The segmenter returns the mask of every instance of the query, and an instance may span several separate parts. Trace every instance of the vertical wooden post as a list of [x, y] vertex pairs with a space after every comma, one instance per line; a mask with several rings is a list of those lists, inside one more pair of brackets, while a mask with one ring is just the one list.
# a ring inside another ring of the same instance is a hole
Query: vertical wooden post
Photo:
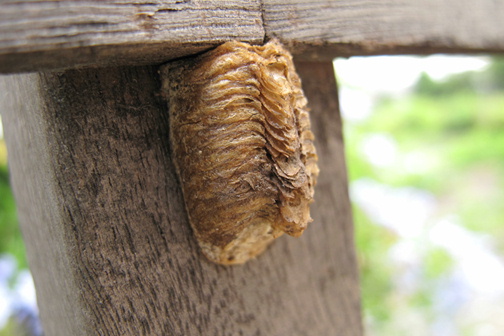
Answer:
[[348, 180], [337, 85], [332, 62], [328, 62], [295, 62], [296, 69], [301, 78], [303, 89], [308, 99], [311, 112], [312, 129], [316, 137], [315, 142], [319, 159], [320, 175], [317, 183], [315, 201], [312, 212], [314, 221], [308, 231], [318, 231], [309, 233], [308, 239], [313, 239], [313, 245], [322, 244], [321, 250], [311, 255], [314, 265], [326, 265], [328, 271], [335, 272], [333, 278], [329, 278], [328, 283], [330, 290], [324, 299], [332, 304], [327, 306], [333, 319], [334, 328], [324, 334], [337, 335], [363, 335], [361, 316], [360, 295], [360, 287], [357, 262], [355, 252], [352, 211], [348, 191]]
[[358, 283], [341, 130], [332, 63], [297, 63], [312, 110], [312, 121], [317, 138], [321, 172], [312, 213], [315, 220], [301, 238], [281, 237], [259, 258], [241, 266], [221, 266], [210, 263], [201, 255], [188, 225], [170, 156], [166, 108], [159, 98], [159, 78], [153, 67], [94, 69], [4, 77], [0, 89], [5, 93], [2, 110], [13, 185], [30, 264], [35, 280], [43, 325], [48, 335], [362, 335]]

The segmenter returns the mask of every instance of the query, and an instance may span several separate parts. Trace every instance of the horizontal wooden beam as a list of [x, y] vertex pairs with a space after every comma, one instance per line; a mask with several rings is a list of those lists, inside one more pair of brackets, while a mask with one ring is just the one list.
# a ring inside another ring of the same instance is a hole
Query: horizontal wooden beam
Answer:
[[203, 51], [230, 39], [235, 39], [261, 43], [264, 37], [264, 33], [259, 0], [210, 1], [144, 0], [119, 1], [115, 0], [95, 1], [68, 0], [64, 1], [10, 1], [0, 1], [0, 69], [3, 73], [88, 66], [136, 65], [158, 63]]
[[265, 28], [268, 35], [277, 37], [286, 44], [295, 46], [295, 53], [304, 55], [312, 59], [339, 56], [385, 54], [425, 54], [445, 52], [450, 53], [504, 52], [504, 2], [489, 0], [384, 0], [380, 1], [354, 0], [329, 1], [325, 0], [265, 0], [263, 5]]
[[291, 48], [293, 53], [307, 59], [328, 59], [338, 56], [379, 54], [455, 52], [475, 53], [504, 51], [504, 2], [489, 0], [392, 0], [376, 1], [354, 0], [267, 0], [179, 1], [175, 0], [153, 1], [136, 0], [128, 1], [113, 0], [86, 2], [76, 0], [58, 1], [6, 1], [0, 2], [0, 73], [7, 73], [96, 66], [155, 64], [204, 51], [225, 41], [235, 39], [259, 44], [266, 38], [275, 36]]

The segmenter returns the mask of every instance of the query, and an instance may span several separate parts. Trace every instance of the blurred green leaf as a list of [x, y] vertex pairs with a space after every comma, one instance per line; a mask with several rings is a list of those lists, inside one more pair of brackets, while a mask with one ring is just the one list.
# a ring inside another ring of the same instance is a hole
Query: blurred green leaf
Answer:
[[[20, 268], [26, 268], [28, 267], [26, 259], [25, 247], [19, 227], [17, 217], [15, 201], [10, 187], [8, 169], [6, 164], [0, 164], [0, 253], [7, 253], [11, 254], [15, 257]], [[4, 145], [2, 140], [0, 138], [0, 148]], [[0, 160], [0, 162], [6, 162], [6, 160]]]

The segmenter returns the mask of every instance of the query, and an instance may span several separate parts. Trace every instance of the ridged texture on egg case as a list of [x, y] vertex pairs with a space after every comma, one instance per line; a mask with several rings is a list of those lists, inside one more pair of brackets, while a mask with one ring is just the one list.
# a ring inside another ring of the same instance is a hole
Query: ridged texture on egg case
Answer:
[[299, 237], [310, 221], [309, 204], [313, 201], [314, 187], [318, 173], [317, 160], [306, 101], [290, 55], [279, 42], [273, 40], [263, 46], [256, 46], [234, 41], [225, 43], [213, 50], [194, 58], [173, 62], [162, 68], [163, 94], [169, 104], [170, 132], [173, 158], [181, 184], [189, 220], [203, 253], [212, 261], [223, 264], [242, 263], [262, 252], [272, 240], [285, 233]]

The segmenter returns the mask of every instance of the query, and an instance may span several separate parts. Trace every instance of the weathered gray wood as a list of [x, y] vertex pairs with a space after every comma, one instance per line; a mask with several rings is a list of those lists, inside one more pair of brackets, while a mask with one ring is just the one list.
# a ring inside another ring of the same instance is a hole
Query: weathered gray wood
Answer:
[[83, 330], [87, 330], [85, 316], [81, 310], [82, 304], [79, 287], [80, 282], [71, 270], [75, 269], [75, 246], [65, 246], [69, 229], [63, 212], [61, 194], [54, 175], [56, 162], [48, 145], [55, 142], [48, 130], [47, 121], [40, 112], [45, 106], [37, 74], [0, 77], [0, 110], [6, 139], [8, 143], [10, 174], [17, 200], [18, 217], [22, 227], [30, 266], [38, 292], [38, 303], [43, 319], [47, 335], [53, 335], [55, 330], [66, 331], [66, 335], [78, 335]]
[[4, 1], [0, 1], [0, 73], [7, 73], [89, 66], [106, 66], [154, 64], [203, 51], [231, 39], [260, 43], [267, 37], [275, 36], [292, 48], [292, 52], [308, 59], [328, 59], [338, 56], [393, 53], [472, 52], [504, 52], [504, 2], [491, 0], [395, 0], [375, 1], [353, 0], [238, 0], [206, 1], [146, 0], [124, 1], [113, 0], [86, 2], [76, 0], [56, 1]]
[[104, 66], [110, 65], [115, 66], [129, 64], [152, 64], [203, 51], [230, 39], [244, 40], [260, 44], [264, 37], [259, 0], [222, 0], [202, 1], [159, 0], [149, 1], [144, 0], [122, 1], [115, 0], [95, 1], [68, 0], [64, 1], [20, 1], [2, 0], [0, 4], [0, 73], [99, 65]]
[[314, 59], [326, 57], [393, 53], [418, 54], [448, 52], [504, 52], [504, 2], [491, 0], [384, 0], [380, 1], [354, 0], [333, 1], [329, 0], [263, 0], [264, 21], [267, 35], [277, 37], [286, 44], [294, 48], [295, 53]]
[[160, 101], [156, 68], [151, 67], [74, 70], [60, 73], [14, 76], [2, 79], [3, 120], [9, 153], [13, 187], [19, 208], [19, 216], [37, 289], [43, 325], [49, 335], [362, 335], [359, 294], [340, 120], [337, 111], [337, 95], [331, 63], [297, 63], [313, 112], [313, 128], [316, 134], [321, 170], [312, 212], [314, 221], [301, 238], [281, 237], [260, 257], [242, 266], [221, 266], [208, 262], [199, 251], [188, 224], [170, 157], [166, 109]]

